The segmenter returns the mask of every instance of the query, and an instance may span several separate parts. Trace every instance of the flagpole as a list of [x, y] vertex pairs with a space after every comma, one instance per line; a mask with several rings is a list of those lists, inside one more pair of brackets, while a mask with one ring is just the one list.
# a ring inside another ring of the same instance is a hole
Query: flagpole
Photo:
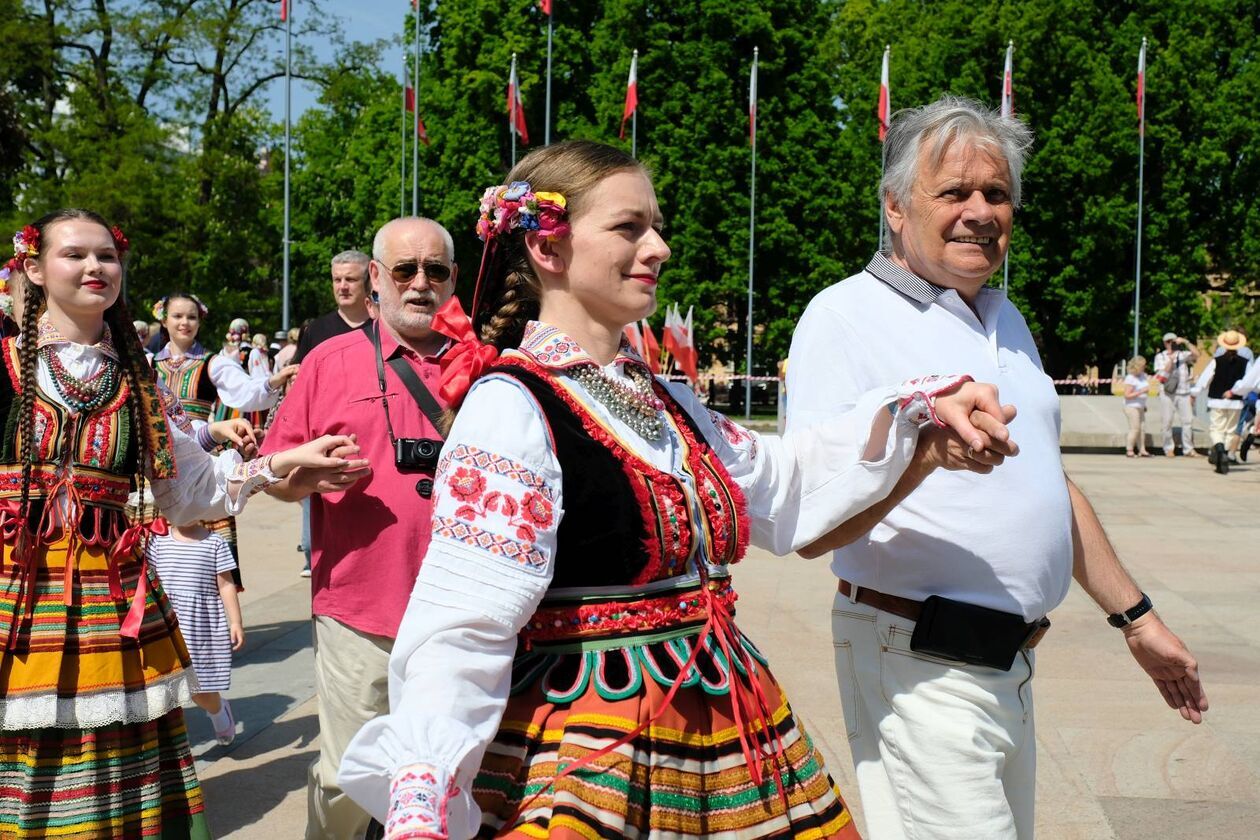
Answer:
[[[1008, 48], [1004, 65], [1002, 84], [1002, 103], [1001, 114], [1005, 117], [1014, 117], [1013, 104], [1013, 39], [1008, 42]], [[1009, 270], [1010, 242], [1004, 257], [1003, 276], [1003, 294], [1009, 296]]]
[[553, 20], [550, 4], [548, 8], [547, 70], [546, 87], [544, 145], [550, 145], [551, 103], [552, 54]]
[[406, 199], [405, 195], [407, 138], [407, 88], [405, 50], [404, 51], [404, 62], [400, 79], [402, 94], [401, 121], [400, 177], [400, 217], [406, 215]]
[[519, 83], [516, 79], [516, 55], [515, 51], [512, 55], [512, 62], [510, 74], [510, 100], [508, 113], [509, 117], [509, 132], [511, 140], [511, 162], [513, 168], [516, 163], [516, 113], [518, 92], [516, 87]]
[[282, 329], [287, 333], [290, 327], [290, 285], [291, 187], [291, 167], [291, 27], [292, 9], [286, 6], [285, 23], [286, 48], [285, 95], [285, 146], [284, 193], [283, 250], [282, 298]]
[[420, 19], [418, 3], [414, 3], [413, 8], [415, 19], [415, 30], [413, 81], [413, 98], [414, 108], [413, 131], [416, 138], [413, 142], [412, 167], [412, 216], [419, 216], [418, 204], [419, 196], [418, 166], [419, 162], [419, 122], [420, 118], [419, 103], [419, 84], [421, 53], [420, 30]]
[[[886, 148], [885, 135], [891, 115], [891, 94], [888, 73], [890, 54], [890, 45], [886, 44], [881, 63], [881, 84], [879, 112], [878, 117], [880, 124], [879, 130], [881, 147], [881, 186], [886, 168]], [[878, 192], [878, 214], [879, 220], [878, 249], [881, 253], [884, 249], [886, 220], [883, 207], [884, 203], [882, 188]]]
[[1143, 37], [1139, 61], [1139, 166], [1136, 243], [1135, 286], [1134, 311], [1133, 356], [1137, 356], [1139, 351], [1140, 333], [1141, 267], [1142, 245], [1143, 194], [1144, 170], [1144, 134], [1145, 112], [1144, 104], [1145, 90], [1144, 80], [1145, 68], [1145, 56], [1147, 39]]
[[635, 111], [632, 115], [632, 157], [637, 158], [637, 107]]
[[750, 90], [750, 105], [752, 117], [751, 148], [749, 243], [749, 272], [747, 294], [746, 378], [745, 383], [745, 418], [751, 420], [751, 390], [753, 337], [755, 230], [756, 153], [756, 110], [757, 88], [756, 88], [759, 48], [754, 47], [754, 52]]

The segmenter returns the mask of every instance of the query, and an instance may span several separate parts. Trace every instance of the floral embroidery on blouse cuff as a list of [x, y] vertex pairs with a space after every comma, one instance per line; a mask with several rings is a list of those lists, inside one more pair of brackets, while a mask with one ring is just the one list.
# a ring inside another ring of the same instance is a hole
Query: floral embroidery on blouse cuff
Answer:
[[897, 399], [898, 408], [907, 419], [921, 426], [931, 423], [943, 428], [945, 424], [940, 420], [935, 410], [935, 401], [937, 396], [952, 390], [962, 384], [974, 380], [970, 375], [931, 375], [906, 381], [900, 386]]
[[253, 495], [269, 486], [278, 483], [281, 479], [272, 472], [271, 467], [273, 455], [238, 463], [233, 469], [228, 480], [229, 490], [233, 499], [240, 500]]
[[460, 792], [447, 772], [425, 764], [414, 764], [403, 768], [396, 774], [391, 784], [390, 806], [385, 827], [385, 840], [448, 840], [447, 809], [450, 798]]

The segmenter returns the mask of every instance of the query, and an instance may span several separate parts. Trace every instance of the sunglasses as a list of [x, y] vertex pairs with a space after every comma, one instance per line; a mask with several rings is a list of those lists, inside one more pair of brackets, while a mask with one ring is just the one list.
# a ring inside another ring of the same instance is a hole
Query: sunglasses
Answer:
[[409, 284], [421, 271], [430, 283], [442, 283], [451, 280], [452, 268], [439, 262], [426, 262], [422, 264], [412, 261], [401, 262], [392, 267], [386, 266], [380, 259], [374, 260], [388, 271], [393, 281], [400, 285]]

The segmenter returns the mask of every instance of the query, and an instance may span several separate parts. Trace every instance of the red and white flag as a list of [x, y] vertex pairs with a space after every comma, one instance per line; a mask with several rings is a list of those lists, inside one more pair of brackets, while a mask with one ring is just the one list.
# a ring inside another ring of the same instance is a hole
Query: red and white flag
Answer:
[[648, 321], [642, 320], [644, 354], [644, 359], [650, 371], [654, 374], [660, 373], [660, 347]]
[[539, 5], [543, 14], [550, 16], [552, 15], [552, 0], [540, 0]]
[[1002, 94], [1000, 112], [1002, 117], [1010, 117], [1014, 116], [1013, 101], [1013, 41], [1010, 41], [1006, 52], [1002, 86]]
[[676, 326], [680, 321], [676, 314], [675, 305], [670, 304], [666, 306], [666, 312], [662, 332], [661, 344], [666, 353], [672, 356], [676, 355], [676, 351], [678, 344], [678, 335], [676, 330]]
[[1145, 111], [1144, 107], [1145, 89], [1146, 41], [1146, 38], [1143, 39], [1139, 54], [1137, 70], [1137, 87], [1136, 100], [1139, 123], [1139, 134], [1144, 135]]
[[678, 366], [693, 384], [698, 380], [698, 354], [695, 344], [693, 328], [693, 307], [689, 307], [688, 315], [685, 322], [681, 320], [680, 314], [676, 309], [675, 314], [678, 347], [674, 354]]
[[624, 333], [627, 340], [632, 348], [640, 357], [644, 357], [643, 337], [637, 323], [631, 323], [624, 328]]
[[637, 87], [637, 49], [633, 52], [627, 85], [625, 101], [619, 135], [619, 139], [624, 139], [626, 123], [635, 112], [638, 104]]
[[755, 144], [757, 116], [757, 95], [758, 56], [759, 48], [754, 48], [754, 57], [750, 75], [748, 112], [749, 114], [749, 129], [750, 143]]
[[288, 0], [280, 0], [280, 22], [286, 22], [288, 17]]
[[513, 54], [507, 96], [507, 107], [510, 130], [514, 130], [519, 136], [524, 144], [529, 144], [529, 137], [523, 109], [523, 105], [516, 68], [516, 53]]
[[891, 104], [889, 80], [889, 68], [890, 46], [886, 45], [882, 60], [881, 73], [877, 115], [879, 123], [879, 141], [884, 142], [890, 123]]
[[[427, 134], [427, 129], [421, 117], [417, 116], [415, 122], [416, 135], [426, 146], [430, 145], [430, 140]], [[416, 103], [414, 90], [409, 84], [405, 88], [405, 95], [406, 111], [413, 114], [416, 110]]]

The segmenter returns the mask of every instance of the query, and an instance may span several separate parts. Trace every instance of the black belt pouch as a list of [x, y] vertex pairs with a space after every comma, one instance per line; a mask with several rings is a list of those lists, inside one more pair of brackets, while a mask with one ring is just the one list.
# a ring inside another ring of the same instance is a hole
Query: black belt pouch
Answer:
[[938, 596], [929, 596], [923, 603], [922, 612], [913, 632], [910, 644], [911, 650], [928, 655], [1009, 671], [1017, 654], [1039, 626], [1039, 622], [1026, 623], [1021, 616]]

